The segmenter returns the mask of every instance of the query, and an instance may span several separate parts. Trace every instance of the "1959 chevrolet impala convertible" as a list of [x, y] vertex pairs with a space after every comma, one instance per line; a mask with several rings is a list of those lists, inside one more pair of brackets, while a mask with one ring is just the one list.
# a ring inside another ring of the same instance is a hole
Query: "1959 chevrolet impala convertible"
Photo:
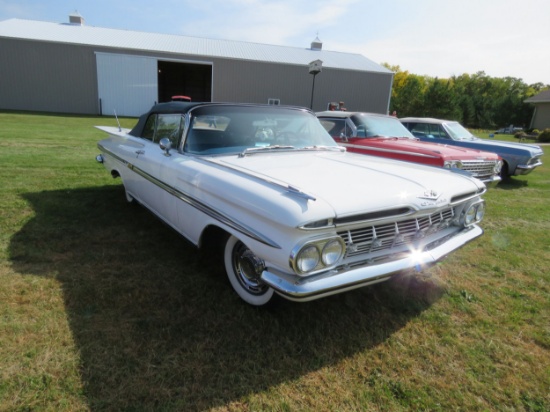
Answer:
[[293, 301], [307, 301], [383, 281], [397, 273], [429, 266], [483, 233], [478, 224], [483, 219], [485, 204], [481, 196], [487, 189], [481, 181], [450, 170], [350, 153], [336, 144], [311, 111], [301, 108], [240, 104], [171, 102], [157, 105], [141, 117], [133, 130], [98, 126], [110, 136], [98, 143], [101, 153], [96, 157], [113, 176], [121, 178], [128, 201], [137, 201], [198, 247], [208, 247], [207, 239], [222, 239], [221, 257], [231, 285], [242, 299], [252, 305], [265, 305], [275, 293]]

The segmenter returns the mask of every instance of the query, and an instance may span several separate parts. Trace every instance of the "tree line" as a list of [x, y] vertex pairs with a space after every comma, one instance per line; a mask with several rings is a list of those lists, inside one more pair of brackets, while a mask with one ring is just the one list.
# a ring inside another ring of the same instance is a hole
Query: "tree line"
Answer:
[[412, 74], [407, 71], [402, 71], [399, 66], [391, 66], [386, 63], [383, 65], [395, 73], [392, 89], [390, 105], [390, 113], [396, 112], [399, 117], [413, 116], [418, 117], [430, 117], [455, 120], [470, 128], [493, 129], [511, 125], [528, 128], [533, 114], [533, 105], [523, 102], [550, 86], [542, 83], [527, 84], [521, 79], [511, 77], [499, 78], [488, 77], [483, 70], [472, 75], [464, 74], [446, 79], [442, 79]]

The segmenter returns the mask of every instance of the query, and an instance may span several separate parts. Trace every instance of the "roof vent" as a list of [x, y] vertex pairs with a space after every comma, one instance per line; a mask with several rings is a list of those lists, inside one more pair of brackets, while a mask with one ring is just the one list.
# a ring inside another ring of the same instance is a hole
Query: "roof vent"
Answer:
[[69, 23], [75, 25], [80, 25], [80, 26], [84, 25], [84, 18], [77, 12], [79, 11], [75, 11], [75, 12], [70, 14], [69, 17]]
[[322, 43], [318, 36], [312, 41], [311, 46], [311, 50], [322, 50]]

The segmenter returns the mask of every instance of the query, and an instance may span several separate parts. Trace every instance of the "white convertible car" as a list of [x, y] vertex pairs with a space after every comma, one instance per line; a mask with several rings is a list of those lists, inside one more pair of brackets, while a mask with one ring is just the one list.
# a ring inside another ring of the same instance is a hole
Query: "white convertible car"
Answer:
[[487, 189], [481, 181], [456, 172], [421, 165], [350, 153], [336, 144], [311, 111], [301, 108], [239, 104], [170, 102], [156, 105], [140, 119], [132, 130], [109, 127], [97, 127], [110, 135], [98, 143], [101, 154], [96, 157], [112, 175], [122, 179], [128, 201], [137, 201], [198, 247], [211, 247], [211, 238], [223, 243], [220, 251], [230, 283], [238, 295], [251, 305], [264, 305], [276, 293], [290, 300], [307, 301], [387, 280], [398, 272], [419, 269], [434, 263], [484, 233], [478, 225], [486, 210], [481, 196]]

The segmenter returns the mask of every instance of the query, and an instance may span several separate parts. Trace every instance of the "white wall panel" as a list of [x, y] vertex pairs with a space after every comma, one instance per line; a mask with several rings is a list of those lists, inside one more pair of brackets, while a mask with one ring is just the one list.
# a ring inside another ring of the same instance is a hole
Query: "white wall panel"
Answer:
[[98, 81], [98, 96], [101, 102], [103, 115], [114, 115], [115, 110], [118, 116], [138, 116], [148, 111], [158, 98], [157, 70], [157, 59], [149, 57], [130, 55], [104, 53], [96, 52], [96, 58]]

